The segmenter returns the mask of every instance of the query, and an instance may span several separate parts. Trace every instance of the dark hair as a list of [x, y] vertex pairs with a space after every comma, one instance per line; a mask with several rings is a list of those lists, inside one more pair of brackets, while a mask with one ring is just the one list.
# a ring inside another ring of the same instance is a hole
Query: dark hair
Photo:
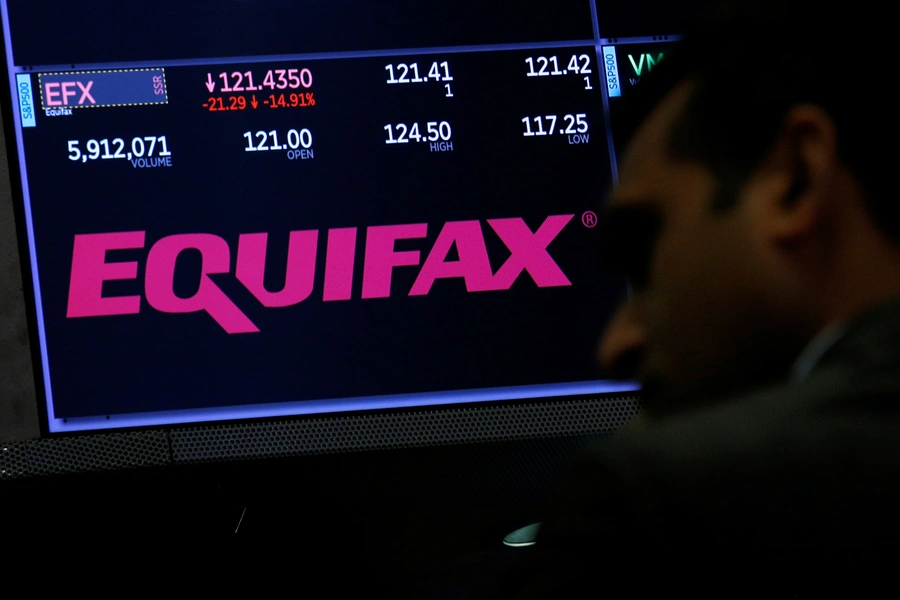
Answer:
[[723, 4], [688, 32], [684, 39], [636, 89], [623, 116], [625, 139], [631, 137], [655, 105], [679, 82], [691, 79], [695, 86], [682, 119], [673, 131], [670, 141], [673, 155], [699, 159], [709, 165], [719, 177], [723, 186], [713, 203], [713, 209], [725, 209], [736, 201], [736, 189], [755, 167], [773, 142], [787, 110], [798, 103], [812, 103], [825, 109], [836, 122], [840, 155], [864, 188], [872, 220], [887, 234], [900, 241], [900, 211], [889, 187], [895, 166], [891, 144], [897, 121], [896, 98], [880, 90], [893, 79], [889, 70], [896, 51], [888, 15], [872, 0], [858, 0], [839, 10], [824, 2], [807, 0], [760, 0]]

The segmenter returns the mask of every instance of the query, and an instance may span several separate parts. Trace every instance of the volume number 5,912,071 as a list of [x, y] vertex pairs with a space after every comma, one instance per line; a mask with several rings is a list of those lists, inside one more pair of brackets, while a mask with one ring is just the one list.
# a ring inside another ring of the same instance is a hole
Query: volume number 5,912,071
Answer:
[[121, 159], [128, 160], [143, 158], [170, 157], [171, 153], [168, 148], [166, 136], [138, 136], [131, 139], [129, 144], [122, 138], [116, 138], [90, 139], [85, 142], [83, 149], [81, 140], [71, 140], [67, 142], [69, 160], [84, 163], [95, 160]]

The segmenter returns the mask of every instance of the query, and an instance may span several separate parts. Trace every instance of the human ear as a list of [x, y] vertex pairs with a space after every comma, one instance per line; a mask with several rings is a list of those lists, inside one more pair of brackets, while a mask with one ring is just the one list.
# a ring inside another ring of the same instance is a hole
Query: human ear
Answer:
[[835, 177], [841, 172], [836, 127], [831, 116], [821, 107], [810, 104], [800, 104], [791, 108], [783, 119], [776, 138], [759, 167], [748, 180], [743, 195], [751, 208], [756, 223], [769, 240], [781, 246], [788, 246], [799, 243], [815, 233], [828, 213], [835, 187]]

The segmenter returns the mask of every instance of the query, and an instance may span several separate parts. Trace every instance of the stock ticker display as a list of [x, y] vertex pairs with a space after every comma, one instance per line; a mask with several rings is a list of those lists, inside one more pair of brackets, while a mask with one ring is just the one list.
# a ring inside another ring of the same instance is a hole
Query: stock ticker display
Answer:
[[599, 379], [594, 359], [599, 333], [625, 291], [624, 281], [606, 272], [595, 250], [598, 215], [615, 170], [614, 107], [663, 58], [671, 38], [604, 38], [596, 5], [588, 0], [564, 0], [540, 11], [515, 2], [308, 3], [249, 1], [180, 3], [168, 0], [113, 8], [100, 1], [60, 3], [49, 20], [36, 3], [2, 1], [5, 50], [12, 101], [6, 116], [21, 185], [19, 197], [32, 284], [49, 432], [54, 432], [624, 391], [636, 385]]

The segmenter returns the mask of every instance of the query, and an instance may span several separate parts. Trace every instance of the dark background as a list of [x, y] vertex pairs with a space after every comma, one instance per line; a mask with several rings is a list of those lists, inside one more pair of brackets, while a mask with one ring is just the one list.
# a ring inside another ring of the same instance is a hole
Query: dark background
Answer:
[[[318, 597], [324, 588], [333, 597], [433, 599], [478, 598], [484, 592], [496, 589], [508, 566], [520, 558], [520, 551], [502, 545], [504, 535], [540, 518], [542, 501], [569, 455], [599, 437], [582, 436], [310, 457], [38, 478], [0, 483], [0, 510], [5, 519], [3, 540], [16, 546], [41, 540], [48, 549], [39, 562], [61, 586], [69, 569], [82, 573], [133, 573], [134, 580], [118, 583], [124, 589], [163, 583], [177, 587], [200, 585], [205, 591], [223, 588], [255, 597], [273, 587], [296, 595]], [[33, 553], [17, 552], [7, 558], [7, 565], [35, 566]], [[232, 538], [223, 546], [217, 539]], [[89, 551], [76, 550], [87, 543]]]
[[[11, 0], [9, 10], [18, 65], [55, 65], [103, 62], [296, 53], [593, 39], [590, 0], [560, 0], [551, 3], [510, 0], [436, 0], [428, 2], [413, 0], [362, 2], [351, 0], [310, 1], [276, 0], [142, 0], [124, 4], [95, 0], [32, 2], [28, 0]], [[695, 0], [632, 2], [596, 1], [600, 36], [606, 38], [681, 34], [696, 15], [716, 4], [715, 0]], [[42, 36], [31, 35], [35, 23], [40, 23]]]
[[[104, 0], [54, 1], [38, 4], [25, 0], [9, 1], [16, 63], [23, 65], [38, 65], [289, 54], [322, 52], [593, 39], [590, 4], [587, 0], [563, 0], [548, 4], [524, 3], [514, 0], [438, 0], [434, 1], [402, 0], [363, 2], [356, 0], [191, 0], [147, 0], [113, 4]], [[40, 23], [41, 36], [33, 35], [35, 23]]]
[[721, 3], [720, 0], [679, 0], [675, 1], [655, 0], [644, 2], [638, 2], [621, 0], [616, 2], [596, 0], [601, 38], [615, 38], [678, 35], [684, 34], [692, 22], [706, 11]]

